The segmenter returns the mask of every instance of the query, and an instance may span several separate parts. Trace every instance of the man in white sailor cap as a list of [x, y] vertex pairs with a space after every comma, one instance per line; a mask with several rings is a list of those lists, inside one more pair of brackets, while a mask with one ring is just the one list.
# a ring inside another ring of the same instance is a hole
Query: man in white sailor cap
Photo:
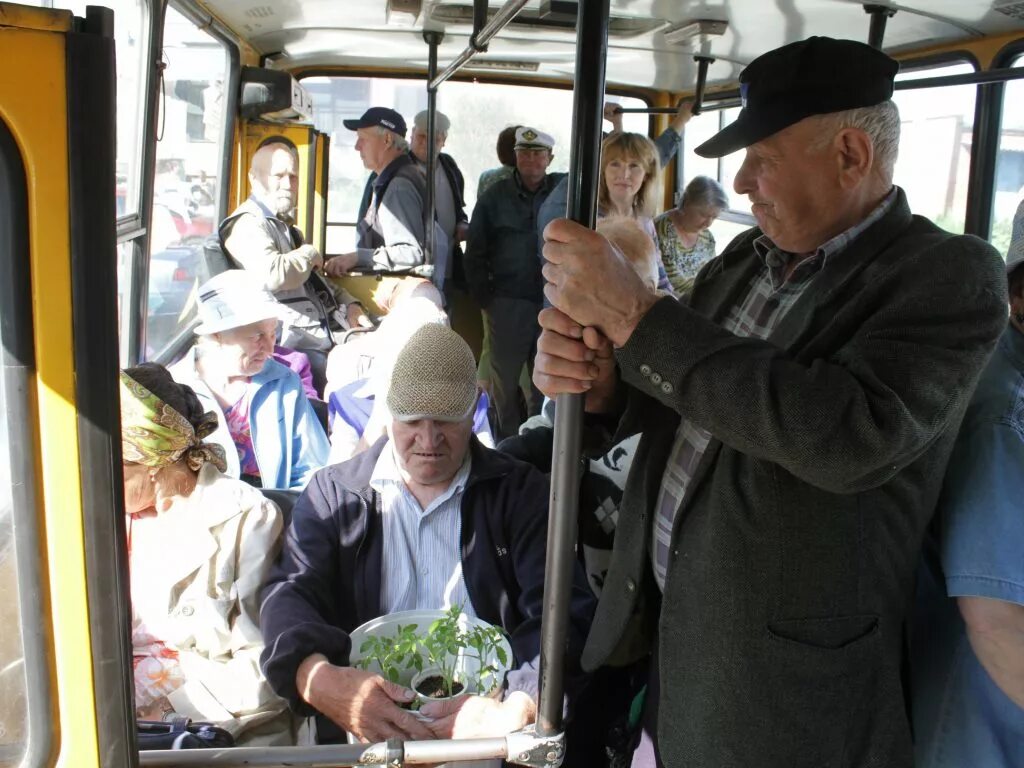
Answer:
[[[469, 292], [482, 308], [491, 344], [491, 392], [497, 411], [497, 429], [501, 437], [515, 435], [523, 418], [516, 389], [523, 363], [532, 366], [539, 329], [536, 318], [543, 301], [543, 286], [538, 249], [537, 212], [545, 198], [565, 174], [546, 172], [553, 158], [554, 138], [532, 127], [523, 126], [517, 129], [515, 148], [516, 167], [512, 176], [495, 183], [478, 200], [471, 219], [464, 263]], [[527, 408], [531, 414], [539, 411], [541, 399], [534, 387], [527, 395]]]

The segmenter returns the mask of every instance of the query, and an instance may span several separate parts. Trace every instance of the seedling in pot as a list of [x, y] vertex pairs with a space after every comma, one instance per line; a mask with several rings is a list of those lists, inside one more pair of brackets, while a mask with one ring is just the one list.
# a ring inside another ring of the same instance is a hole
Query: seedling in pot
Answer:
[[[452, 607], [430, 625], [425, 633], [419, 635], [416, 624], [400, 626], [395, 634], [389, 637], [373, 637], [363, 642], [360, 648], [361, 659], [358, 663], [364, 670], [376, 663], [383, 676], [397, 683], [404, 671], [415, 670], [420, 680], [414, 679], [414, 689], [424, 698], [447, 698], [464, 692], [488, 694], [500, 684], [498, 674], [508, 663], [502, 630], [490, 625], [464, 630], [458, 625], [463, 606], [457, 605]], [[475, 659], [478, 667], [471, 674], [465, 662], [461, 666], [465, 671], [459, 671], [460, 663], [466, 659]], [[487, 661], [496, 657], [500, 667]]]

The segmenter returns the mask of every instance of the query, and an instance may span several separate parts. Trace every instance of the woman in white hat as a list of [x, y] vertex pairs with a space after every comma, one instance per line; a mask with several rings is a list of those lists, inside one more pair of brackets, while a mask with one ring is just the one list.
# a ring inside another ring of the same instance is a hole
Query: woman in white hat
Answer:
[[210, 439], [224, 446], [227, 454], [227, 474], [266, 488], [303, 488], [315, 471], [327, 463], [329, 443], [295, 373], [271, 358], [278, 328], [279, 305], [272, 295], [243, 270], [229, 270], [210, 279], [199, 288], [199, 317], [202, 322], [195, 330], [199, 341], [190, 354], [170, 368], [176, 380], [192, 387], [210, 410], [217, 414], [219, 426]]

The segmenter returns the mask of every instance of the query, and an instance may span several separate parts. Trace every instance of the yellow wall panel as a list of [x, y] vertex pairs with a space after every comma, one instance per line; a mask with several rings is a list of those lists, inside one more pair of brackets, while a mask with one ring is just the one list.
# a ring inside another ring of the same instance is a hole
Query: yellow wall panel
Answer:
[[95, 713], [85, 572], [84, 539], [77, 445], [72, 332], [64, 38], [62, 34], [0, 27], [0, 118], [8, 125], [21, 149], [28, 182], [32, 303], [37, 371], [36, 380], [39, 426], [39, 470], [54, 649], [54, 670], [59, 716], [59, 745], [57, 766], [98, 766]]

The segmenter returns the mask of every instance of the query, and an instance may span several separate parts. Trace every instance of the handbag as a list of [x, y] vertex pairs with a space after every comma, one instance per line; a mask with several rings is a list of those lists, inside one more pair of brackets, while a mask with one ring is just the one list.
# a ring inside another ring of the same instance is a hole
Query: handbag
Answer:
[[168, 750], [210, 748], [226, 748], [235, 746], [234, 737], [226, 730], [210, 723], [200, 722], [193, 723], [189, 718], [176, 717], [168, 721], [158, 721], [136, 720], [138, 750]]

